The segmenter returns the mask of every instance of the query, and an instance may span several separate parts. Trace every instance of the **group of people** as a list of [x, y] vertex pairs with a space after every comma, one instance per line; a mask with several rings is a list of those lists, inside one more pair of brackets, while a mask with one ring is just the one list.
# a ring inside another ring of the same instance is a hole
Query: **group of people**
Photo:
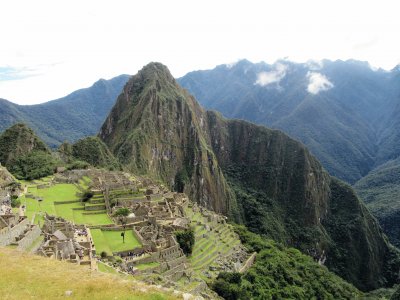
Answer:
[[139, 257], [145, 254], [145, 253], [143, 250], [142, 252], [136, 253], [132, 252], [128, 252], [127, 254], [128, 255], [124, 257], [126, 261], [127, 260], [131, 260], [133, 258]]

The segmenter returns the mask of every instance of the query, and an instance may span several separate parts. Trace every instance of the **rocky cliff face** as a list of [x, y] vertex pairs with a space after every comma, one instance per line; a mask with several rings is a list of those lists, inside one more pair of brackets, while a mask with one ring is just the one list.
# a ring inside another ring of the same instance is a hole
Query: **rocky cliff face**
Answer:
[[224, 119], [218, 113], [204, 111], [193, 98], [177, 84], [165, 66], [158, 63], [150, 63], [128, 82], [100, 131], [99, 136], [117, 157], [129, 170], [159, 178], [176, 190], [188, 193], [193, 200], [246, 224], [251, 230], [300, 249], [328, 265], [331, 269], [363, 290], [371, 289], [395, 282], [400, 265], [397, 252], [388, 244], [376, 221], [363, 206], [350, 188], [331, 178], [303, 145], [293, 140], [281, 132], [242, 121]]
[[226, 213], [230, 212], [231, 198], [230, 192], [224, 177], [211, 148], [209, 138], [204, 129], [206, 123], [205, 114], [195, 99], [180, 87], [164, 65], [154, 63], [145, 67], [126, 84], [123, 91], [101, 129], [99, 136], [109, 147], [116, 156], [130, 171], [141, 174], [147, 174], [160, 179], [176, 190], [185, 192], [202, 204], [219, 212]]

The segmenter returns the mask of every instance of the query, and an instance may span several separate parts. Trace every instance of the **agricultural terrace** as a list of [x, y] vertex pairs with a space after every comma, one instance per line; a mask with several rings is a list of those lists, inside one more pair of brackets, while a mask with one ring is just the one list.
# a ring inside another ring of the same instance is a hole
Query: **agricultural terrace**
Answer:
[[96, 225], [104, 225], [113, 223], [106, 213], [105, 208], [101, 206], [101, 199], [95, 199], [100, 203], [93, 210], [88, 208], [94, 204], [88, 203], [81, 203], [80, 199], [82, 192], [87, 189], [90, 182], [89, 177], [83, 177], [78, 184], [56, 183], [50, 184], [51, 178], [47, 177], [40, 180], [30, 181], [20, 181], [22, 185], [27, 186], [27, 192], [20, 197], [21, 204], [26, 206], [26, 215], [31, 219], [35, 214], [35, 223], [41, 222], [42, 218], [38, 212], [46, 212], [51, 215], [62, 217], [77, 224]]

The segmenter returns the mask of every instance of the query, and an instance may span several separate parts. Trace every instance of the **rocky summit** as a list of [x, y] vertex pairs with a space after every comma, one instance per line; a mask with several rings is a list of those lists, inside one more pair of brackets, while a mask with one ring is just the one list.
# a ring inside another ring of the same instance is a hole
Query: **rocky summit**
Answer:
[[202, 205], [228, 216], [234, 221], [243, 223], [252, 231], [277, 240], [287, 245], [294, 246], [311, 256], [362, 290], [369, 290], [382, 286], [392, 285], [396, 280], [400, 262], [398, 251], [388, 243], [378, 224], [353, 191], [351, 187], [330, 176], [304, 146], [281, 132], [239, 120], [227, 120], [217, 113], [203, 110], [191, 94], [179, 86], [166, 67], [159, 63], [150, 63], [128, 81], [98, 135], [127, 170], [139, 174], [146, 174], [160, 179], [176, 191], [187, 193], [191, 199]]

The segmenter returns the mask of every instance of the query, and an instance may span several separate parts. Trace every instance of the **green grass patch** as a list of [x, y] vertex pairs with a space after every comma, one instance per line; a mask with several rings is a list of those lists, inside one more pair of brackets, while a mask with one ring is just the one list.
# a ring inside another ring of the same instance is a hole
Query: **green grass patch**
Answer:
[[154, 268], [160, 266], [160, 263], [156, 262], [150, 262], [152, 263], [147, 263], [141, 264], [134, 266], [139, 270], [145, 270], [150, 268]]
[[131, 250], [141, 246], [140, 242], [136, 239], [131, 230], [125, 230], [125, 242], [124, 244], [121, 235], [121, 231], [107, 231], [99, 229], [91, 229], [93, 240], [96, 248], [96, 252], [99, 256], [102, 251], [107, 252], [110, 256], [114, 252]]
[[75, 185], [71, 184], [57, 184], [48, 188], [41, 189], [37, 189], [36, 194], [38, 196], [43, 198], [45, 200], [42, 202], [66, 201], [69, 200], [78, 200], [79, 198], [77, 195], [78, 192], [79, 194], [79, 190]]
[[[43, 199], [40, 203], [35, 199], [27, 197], [24, 195], [20, 197], [21, 204], [26, 205], [26, 215], [29, 219], [36, 213], [40, 211], [64, 218], [77, 224], [98, 225], [114, 224], [113, 223], [104, 210], [101, 214], [85, 215], [84, 205], [80, 203], [79, 198], [77, 194], [79, 191], [78, 187], [73, 184], [57, 184], [48, 188], [38, 189], [35, 184], [28, 187], [28, 194], [30, 194], [34, 197], [39, 197]], [[34, 221], [37, 225], [39, 221], [43, 224], [43, 218], [37, 215], [38, 219]], [[76, 201], [72, 203], [57, 203], [64, 201], [72, 201]]]

